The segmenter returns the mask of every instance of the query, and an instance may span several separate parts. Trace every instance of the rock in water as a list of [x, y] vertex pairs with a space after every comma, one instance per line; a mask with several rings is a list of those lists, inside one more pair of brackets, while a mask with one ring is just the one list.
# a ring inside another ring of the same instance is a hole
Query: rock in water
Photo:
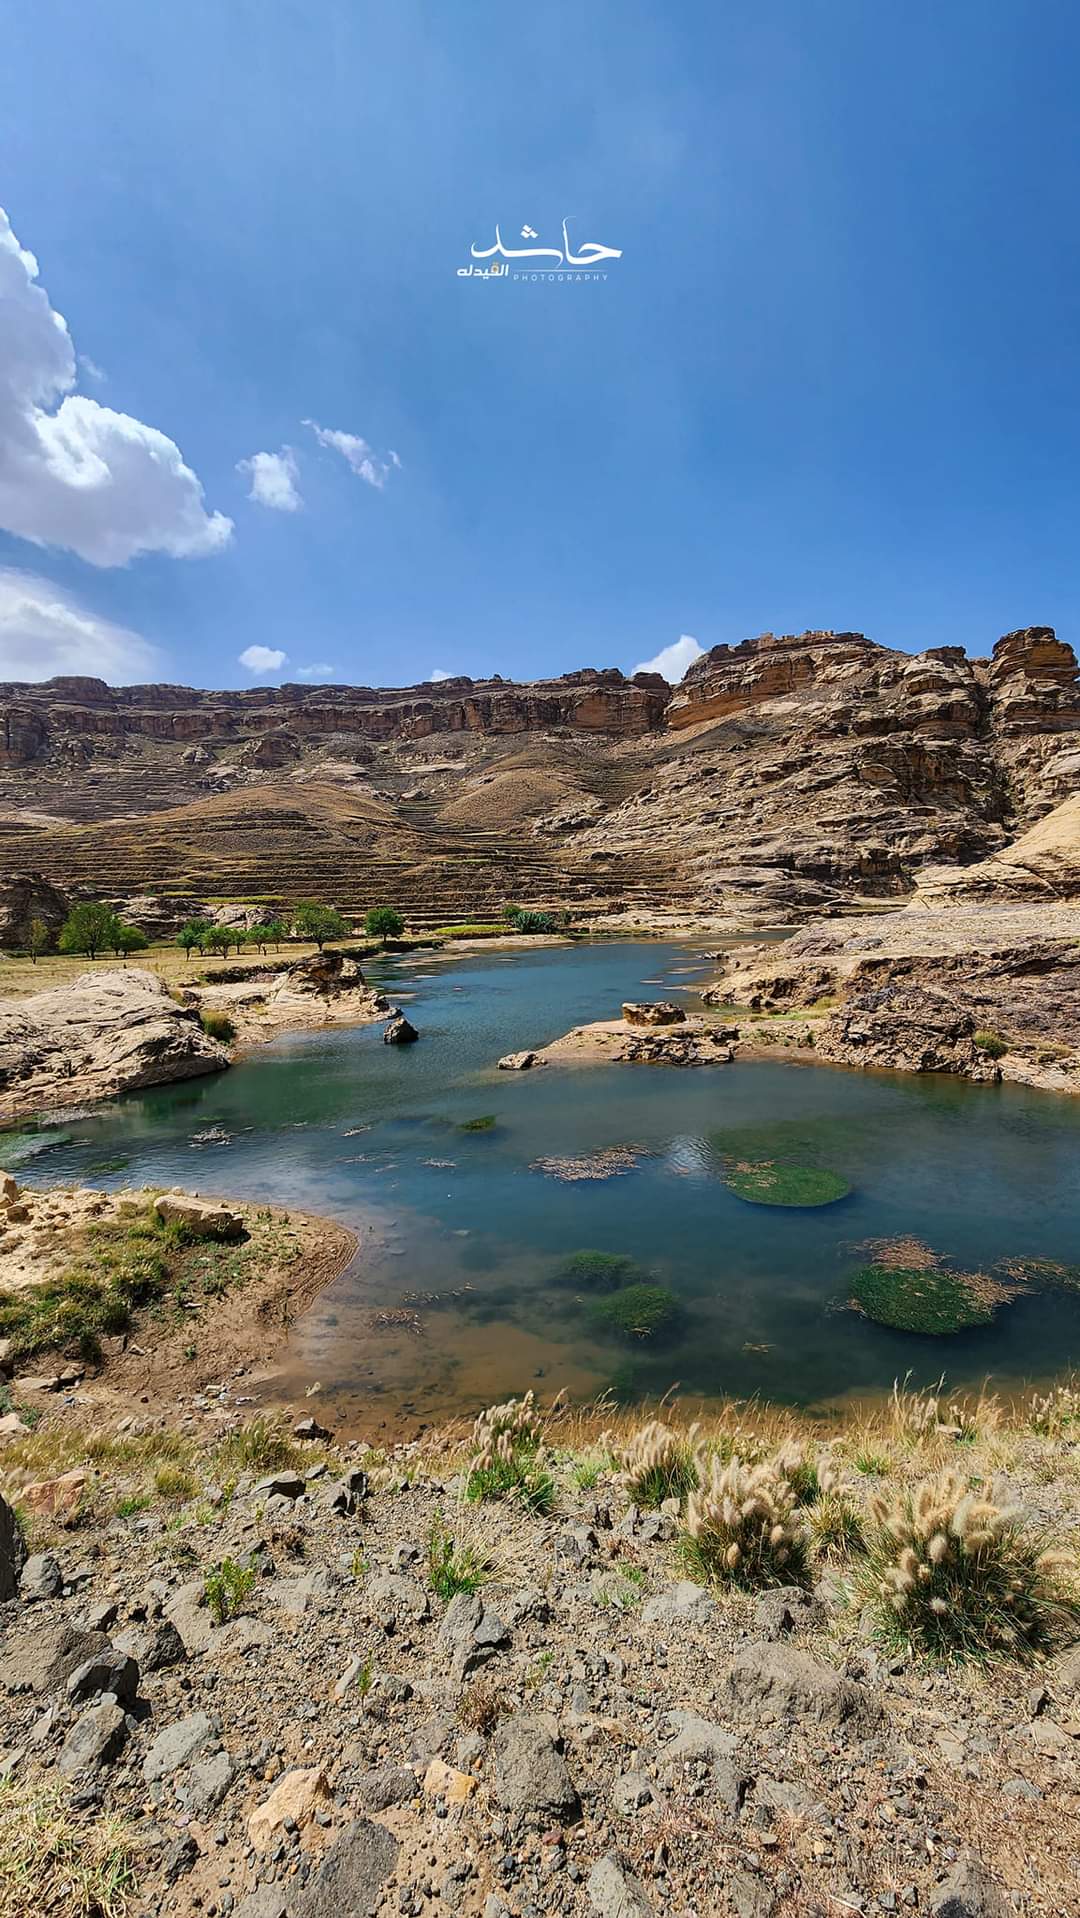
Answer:
[[84, 1098], [103, 1098], [124, 1090], [184, 1079], [223, 1069], [230, 1062], [224, 1048], [204, 1033], [195, 1012], [176, 1004], [163, 982], [143, 968], [105, 969], [79, 974], [71, 983], [20, 999], [0, 1002], [0, 1121], [28, 1111]]
[[397, 1013], [388, 1023], [383, 1034], [384, 1042], [390, 1044], [408, 1044], [416, 1041], [420, 1035], [403, 1014]]

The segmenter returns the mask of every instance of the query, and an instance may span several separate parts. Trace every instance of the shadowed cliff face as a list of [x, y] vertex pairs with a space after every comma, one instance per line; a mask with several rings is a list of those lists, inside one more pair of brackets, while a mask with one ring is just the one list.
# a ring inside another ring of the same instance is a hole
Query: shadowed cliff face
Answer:
[[765, 636], [704, 654], [674, 691], [659, 676], [588, 670], [530, 684], [460, 679], [395, 690], [295, 685], [224, 692], [155, 685], [113, 690], [97, 679], [58, 679], [41, 686], [0, 686], [0, 863], [117, 894], [169, 891], [335, 898], [346, 907], [411, 901], [428, 923], [498, 910], [508, 899], [647, 915], [662, 907], [779, 921], [864, 900], [906, 896], [925, 865], [964, 865], [992, 857], [1080, 786], [1080, 697], [1075, 653], [1047, 627], [1031, 627], [999, 639], [990, 658], [969, 660], [960, 646], [896, 653], [856, 633]]

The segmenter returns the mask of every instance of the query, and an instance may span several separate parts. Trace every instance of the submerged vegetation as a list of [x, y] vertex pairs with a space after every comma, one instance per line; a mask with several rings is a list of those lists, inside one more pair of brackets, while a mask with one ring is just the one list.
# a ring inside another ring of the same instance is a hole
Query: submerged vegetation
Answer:
[[571, 1254], [560, 1263], [556, 1272], [557, 1282], [591, 1291], [611, 1291], [642, 1278], [642, 1268], [628, 1255], [597, 1250], [583, 1249]]
[[597, 1329], [622, 1337], [636, 1340], [653, 1338], [676, 1327], [681, 1315], [679, 1302], [674, 1294], [664, 1287], [645, 1283], [634, 1283], [616, 1291], [591, 1307], [590, 1318]]
[[849, 1196], [852, 1188], [839, 1174], [825, 1169], [785, 1164], [774, 1160], [728, 1162], [725, 1172], [725, 1183], [736, 1196], [750, 1203], [762, 1205], [799, 1208], [814, 1208], [832, 1204]]
[[944, 1336], [991, 1324], [997, 1307], [1015, 1297], [1021, 1284], [984, 1273], [951, 1271], [946, 1261], [916, 1239], [889, 1241], [870, 1241], [865, 1249], [879, 1254], [875, 1261], [858, 1269], [845, 1285], [845, 1302], [851, 1309], [880, 1324], [897, 1330], [934, 1336]]

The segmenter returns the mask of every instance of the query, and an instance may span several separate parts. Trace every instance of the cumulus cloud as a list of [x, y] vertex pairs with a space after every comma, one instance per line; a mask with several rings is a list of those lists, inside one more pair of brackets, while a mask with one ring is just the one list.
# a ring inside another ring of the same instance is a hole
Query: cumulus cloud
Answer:
[[14, 568], [0, 568], [0, 680], [39, 682], [57, 676], [91, 676], [119, 685], [155, 678], [159, 662], [153, 648], [137, 634], [96, 615], [46, 579]]
[[249, 498], [265, 506], [279, 511], [296, 512], [303, 503], [297, 487], [298, 469], [295, 455], [290, 447], [284, 446], [279, 453], [259, 452], [237, 463], [237, 470], [251, 478]]
[[283, 650], [269, 648], [258, 644], [253, 644], [245, 649], [238, 657], [238, 663], [255, 676], [275, 673], [286, 663], [288, 656]]
[[431, 684], [448, 680], [456, 676], [456, 675], [442, 669], [436, 668], [431, 671], [428, 677]]
[[342, 430], [325, 428], [312, 420], [306, 418], [302, 423], [312, 431], [320, 445], [340, 453], [355, 474], [377, 489], [383, 489], [391, 469], [400, 470], [402, 462], [396, 452], [390, 451], [386, 459], [376, 454], [362, 437]]
[[692, 663], [706, 651], [693, 636], [681, 635], [679, 639], [660, 651], [654, 658], [640, 663], [633, 668], [634, 673], [643, 672], [659, 673], [671, 683], [678, 683]]
[[329, 680], [335, 676], [336, 667], [324, 662], [318, 662], [298, 668], [296, 672], [296, 680], [301, 681], [313, 682]]
[[72, 391], [77, 377], [76, 354], [65, 319], [52, 308], [33, 255], [21, 246], [0, 208], [0, 528], [36, 544], [67, 548], [98, 567], [123, 565], [140, 553], [156, 552], [189, 557], [216, 551], [230, 540], [233, 522], [219, 513], [207, 514], [201, 484], [173, 441], [153, 427]]

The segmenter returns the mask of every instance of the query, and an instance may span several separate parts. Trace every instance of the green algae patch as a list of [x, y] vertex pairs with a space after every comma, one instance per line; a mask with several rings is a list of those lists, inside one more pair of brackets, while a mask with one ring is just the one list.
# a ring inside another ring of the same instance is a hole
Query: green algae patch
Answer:
[[561, 1262], [555, 1275], [558, 1283], [590, 1291], [611, 1292], [642, 1278], [642, 1268], [628, 1255], [588, 1249], [574, 1252]]
[[827, 1169], [791, 1165], [772, 1160], [728, 1162], [724, 1176], [726, 1185], [737, 1197], [751, 1204], [807, 1209], [831, 1205], [849, 1196], [853, 1188], [840, 1175]]
[[497, 1122], [495, 1115], [483, 1115], [460, 1122], [458, 1129], [467, 1133], [477, 1134], [489, 1132], [495, 1129]]
[[662, 1287], [641, 1283], [623, 1287], [592, 1307], [590, 1316], [598, 1329], [632, 1341], [650, 1339], [672, 1330], [680, 1317], [680, 1305], [674, 1294]]
[[1019, 1280], [1004, 1280], [983, 1272], [958, 1272], [921, 1242], [912, 1238], [889, 1241], [870, 1241], [862, 1249], [876, 1255], [873, 1262], [858, 1269], [846, 1285], [846, 1305], [879, 1324], [898, 1330], [932, 1336], [945, 1336], [992, 1324], [997, 1307], [1008, 1302], [1024, 1289]]

